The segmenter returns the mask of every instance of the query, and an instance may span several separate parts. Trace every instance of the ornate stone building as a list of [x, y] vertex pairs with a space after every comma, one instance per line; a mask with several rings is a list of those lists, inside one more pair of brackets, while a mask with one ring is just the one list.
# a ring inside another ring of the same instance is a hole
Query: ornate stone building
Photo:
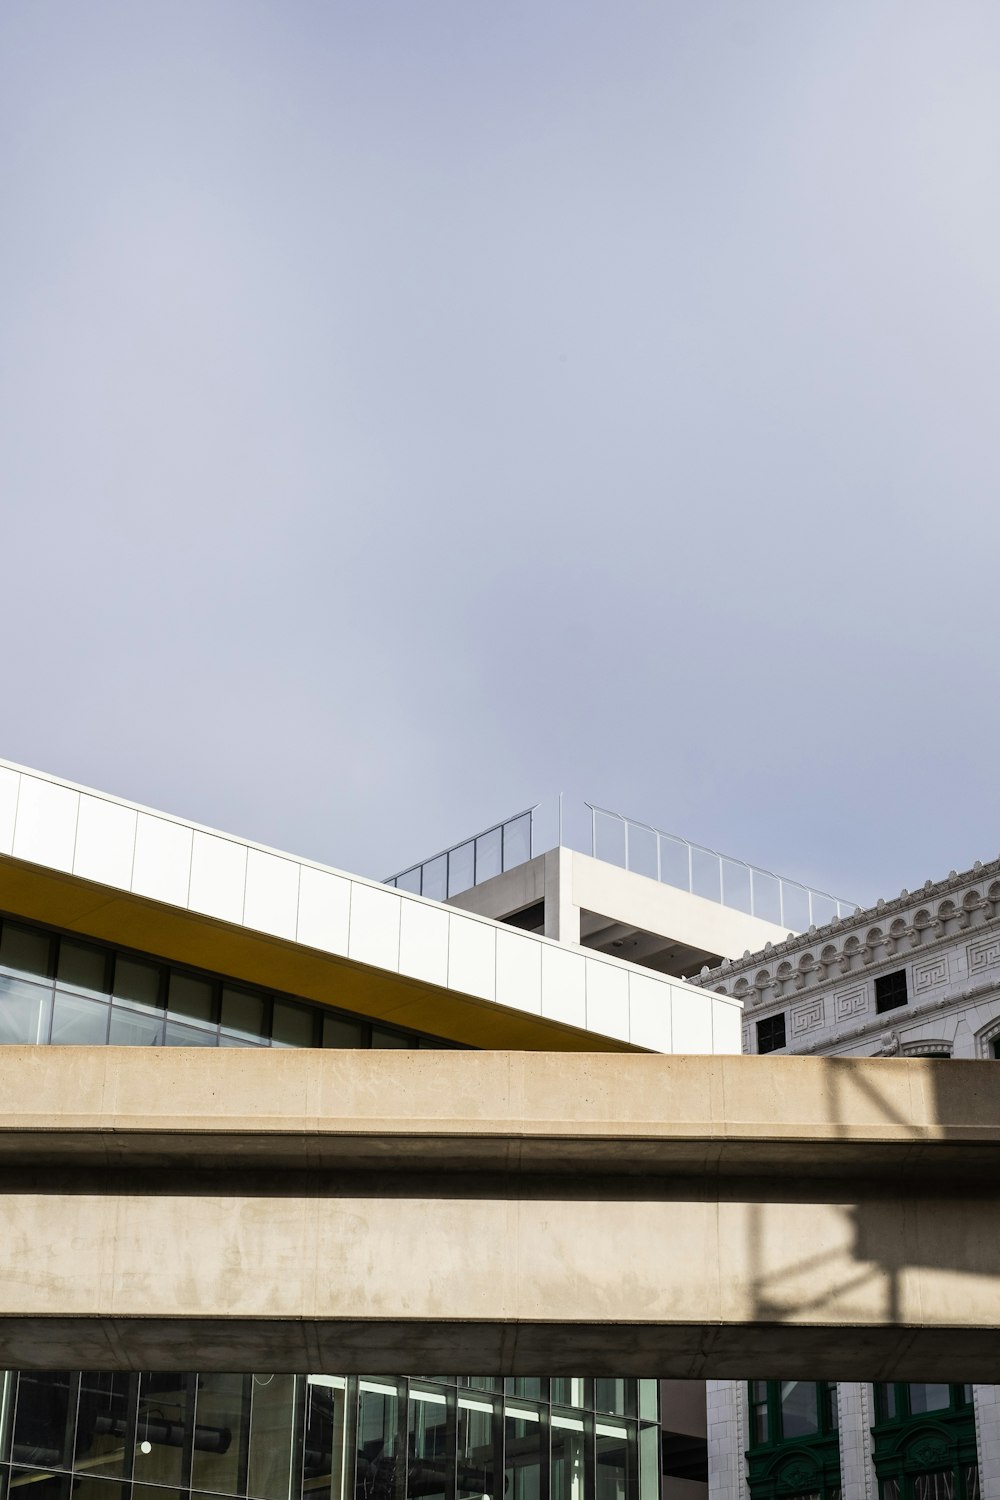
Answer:
[[[862, 911], [701, 971], [697, 983], [743, 1003], [743, 1051], [753, 1053], [1000, 1058], [1000, 859], [925, 885]], [[1000, 1497], [1000, 1392], [994, 1385], [811, 1383], [764, 1380], [708, 1383], [709, 1500], [975, 1500]]]

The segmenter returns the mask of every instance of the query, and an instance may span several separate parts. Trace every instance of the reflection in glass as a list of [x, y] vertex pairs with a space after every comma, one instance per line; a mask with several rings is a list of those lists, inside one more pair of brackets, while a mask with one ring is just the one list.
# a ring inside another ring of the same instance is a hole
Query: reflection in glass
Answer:
[[493, 1495], [495, 1480], [495, 1458], [493, 1442], [493, 1422], [492, 1405], [487, 1401], [478, 1401], [473, 1397], [459, 1396], [457, 1419], [457, 1500], [470, 1500]]
[[81, 1376], [73, 1465], [76, 1475], [85, 1472], [93, 1478], [118, 1479], [129, 1475], [131, 1464], [131, 1448], [135, 1445], [130, 1430], [130, 1395], [134, 1378], [125, 1372], [83, 1372]]
[[571, 1414], [553, 1411], [551, 1429], [551, 1500], [583, 1500], [584, 1492], [585, 1437], [583, 1420]]
[[213, 1002], [213, 985], [208, 981], [182, 972], [172, 971], [169, 977], [168, 1010], [171, 1015], [207, 1022], [214, 1021]]
[[276, 999], [273, 1006], [272, 1039], [272, 1046], [308, 1048], [314, 1046], [314, 1012], [302, 1006]]
[[504, 1500], [541, 1500], [541, 1425], [537, 1414], [519, 1413], [508, 1407], [505, 1412], [505, 1463]]
[[118, 955], [115, 964], [113, 994], [117, 1000], [149, 1009], [160, 1008], [160, 969], [152, 964]]
[[781, 1383], [781, 1424], [782, 1436], [786, 1439], [814, 1434], [818, 1431], [817, 1387], [815, 1382], [787, 1381]]
[[44, 1044], [48, 1039], [52, 995], [50, 987], [0, 974], [0, 1044]]
[[250, 1402], [250, 1379], [242, 1374], [210, 1373], [197, 1376], [196, 1420], [192, 1460], [192, 1485], [196, 1488], [232, 1495], [240, 1494], [243, 1487], [241, 1470], [245, 1470]]
[[504, 1389], [507, 1394], [529, 1400], [536, 1401], [542, 1399], [542, 1380], [538, 1377], [506, 1377], [504, 1381]]
[[76, 1378], [66, 1372], [21, 1372], [18, 1382], [11, 1459], [14, 1464], [27, 1466], [40, 1475], [51, 1469], [69, 1469], [71, 1461], [73, 1423], [75, 1416]]
[[[87, 1473], [74, 1475], [70, 1485], [71, 1500], [120, 1500], [123, 1495], [123, 1486], [119, 1483]], [[171, 1492], [161, 1491], [157, 1492], [160, 1500], [171, 1500]], [[30, 1500], [34, 1500], [34, 1493], [30, 1492]], [[29, 1496], [25, 1496], [23, 1500], [29, 1500]], [[128, 1489], [124, 1493], [128, 1497]]]
[[429, 1500], [444, 1500], [448, 1459], [447, 1420], [447, 1405], [444, 1393], [424, 1391], [411, 1387], [408, 1409], [407, 1444], [407, 1497], [425, 1497]]
[[248, 1494], [258, 1500], [287, 1500], [291, 1493], [295, 1445], [297, 1376], [282, 1374], [254, 1374], [252, 1378], [252, 1396], [248, 1480]]
[[193, 1377], [177, 1374], [143, 1373], [140, 1378], [136, 1433], [134, 1477], [145, 1484], [180, 1485], [183, 1481], [183, 1456], [191, 1419], [190, 1398]]
[[232, 1035], [256, 1041], [266, 1036], [266, 1012], [264, 996], [227, 986], [223, 986], [221, 998], [220, 1026]]
[[579, 1377], [558, 1377], [552, 1379], [550, 1383], [550, 1395], [553, 1403], [569, 1406], [583, 1406], [587, 1404], [584, 1379]]
[[596, 1378], [595, 1383], [595, 1411], [617, 1414], [627, 1414], [626, 1399], [626, 1391], [629, 1384], [624, 1379], [606, 1378]]
[[52, 1045], [101, 1045], [107, 1043], [110, 1009], [109, 1004], [56, 990], [55, 994], [50, 1041]]
[[394, 1500], [394, 1494], [399, 1453], [398, 1430], [399, 1398], [394, 1388], [371, 1381], [361, 1380], [359, 1386], [355, 1492], [357, 1500]]
[[911, 1383], [908, 1388], [911, 1415], [945, 1409], [950, 1405], [950, 1385], [941, 1383], [931, 1384]]
[[216, 1047], [218, 1043], [218, 1036], [215, 1028], [201, 1027], [187, 1025], [168, 1019], [165, 1028], [165, 1045], [170, 1046], [197, 1047]]
[[367, 1046], [367, 1037], [365, 1023], [336, 1016], [328, 1015], [323, 1018], [323, 1046], [337, 1048], [361, 1048]]
[[308, 1376], [306, 1387], [306, 1414], [302, 1490], [303, 1496], [326, 1500], [344, 1500], [346, 1480], [346, 1381], [343, 1377]]
[[628, 1471], [628, 1431], [625, 1427], [597, 1422], [596, 1427], [596, 1500], [626, 1500]]
[[29, 974], [44, 977], [50, 975], [50, 956], [51, 940], [48, 933], [4, 920], [0, 934], [0, 965]]
[[58, 943], [57, 983], [69, 987], [100, 994], [106, 993], [107, 988], [105, 980], [107, 964], [105, 951], [92, 945], [76, 942], [63, 938]]
[[113, 1005], [109, 1035], [110, 1045], [158, 1045], [162, 1042], [163, 1018], [155, 1014], [144, 1014], [138, 1010], [124, 1009]]
[[413, 1041], [409, 1036], [377, 1026], [373, 1025], [371, 1029], [371, 1044], [372, 1048], [389, 1049], [407, 1049], [413, 1047]]

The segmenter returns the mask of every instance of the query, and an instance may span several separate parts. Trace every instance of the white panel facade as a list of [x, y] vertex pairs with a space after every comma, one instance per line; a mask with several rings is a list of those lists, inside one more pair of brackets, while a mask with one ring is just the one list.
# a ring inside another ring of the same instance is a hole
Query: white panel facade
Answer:
[[587, 1027], [626, 1041], [630, 1035], [629, 998], [629, 972], [589, 958], [586, 962], [587, 1008]]
[[131, 890], [136, 895], [181, 907], [187, 907], [189, 893], [193, 834], [190, 828], [167, 819], [138, 812]]
[[352, 883], [350, 919], [349, 955], [352, 960], [398, 972], [400, 933], [400, 901], [393, 891], [356, 882]]
[[336, 955], [347, 956], [352, 883], [349, 879], [309, 865], [302, 865], [300, 871], [297, 927], [296, 938], [299, 943]]
[[244, 903], [242, 918], [244, 925], [259, 931], [290, 940], [295, 940], [297, 928], [299, 875], [300, 867], [296, 862], [276, 856], [255, 848], [249, 848], [247, 852]]
[[725, 1002], [717, 997], [713, 997], [712, 1008], [712, 1051], [716, 1054], [738, 1055], [742, 1049], [742, 1008]]
[[191, 910], [233, 923], [242, 922], [245, 896], [247, 853], [246, 845], [197, 830], [193, 837], [189, 899], [188, 903]]
[[0, 763], [0, 858], [8, 839], [16, 856], [135, 894], [428, 982], [650, 1049], [710, 1050], [697, 1026], [678, 1027], [672, 1004], [710, 1014], [710, 1004], [688, 985], [605, 956], [598, 956], [361, 879], [354, 878], [8, 764]]
[[73, 869], [75, 876], [128, 890], [131, 884], [137, 821], [137, 813], [130, 808], [93, 796], [81, 795], [80, 799]]
[[15, 857], [64, 872], [72, 872], [79, 793], [57, 783], [24, 774], [21, 779], [12, 851]]
[[530, 937], [513, 930], [509, 931], [499, 930], [496, 935], [496, 999], [499, 1004], [541, 1015], [541, 945]]
[[638, 973], [629, 973], [629, 1008], [631, 1033], [630, 1038], [633, 1043], [660, 1052], [669, 1053], [672, 1049], [671, 1012], [670, 989], [665, 989], [664, 985]]
[[0, 766], [0, 854], [8, 854], [12, 852], [20, 777], [19, 772]]
[[553, 1020], [582, 1029], [586, 1028], [586, 964], [582, 953], [555, 946], [541, 945], [542, 986], [542, 1014]]
[[496, 933], [493, 925], [453, 912], [450, 916], [449, 939], [449, 963], [448, 980], [450, 988], [491, 1001], [496, 999]]
[[672, 1035], [674, 1052], [684, 1054], [711, 1054], [713, 1049], [713, 1027], [712, 1006], [699, 1003], [700, 998], [696, 993], [684, 990], [679, 986], [672, 986]]
[[399, 973], [443, 987], [448, 984], [448, 947], [449, 915], [446, 909], [428, 903], [409, 901], [400, 905]]

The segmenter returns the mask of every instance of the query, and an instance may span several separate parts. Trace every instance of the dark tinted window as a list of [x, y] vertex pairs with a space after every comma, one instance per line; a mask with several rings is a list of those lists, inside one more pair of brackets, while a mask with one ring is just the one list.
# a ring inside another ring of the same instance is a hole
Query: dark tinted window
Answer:
[[784, 1012], [774, 1016], [763, 1019], [757, 1022], [757, 1051], [761, 1054], [767, 1053], [784, 1048], [786, 1044], [786, 1024]]
[[876, 1011], [881, 1013], [907, 1004], [906, 970], [901, 970], [875, 978]]

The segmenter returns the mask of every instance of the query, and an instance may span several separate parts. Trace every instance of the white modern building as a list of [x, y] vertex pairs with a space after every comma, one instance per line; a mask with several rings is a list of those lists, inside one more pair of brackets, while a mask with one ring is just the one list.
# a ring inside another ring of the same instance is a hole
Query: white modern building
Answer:
[[[994, 1057], [1000, 1049], [1000, 860], [867, 910], [597, 807], [534, 806], [380, 884], [7, 763], [0, 763], [0, 1043], [281, 1048], [495, 1048], [693, 1053], [794, 1052]], [[363, 1500], [479, 1500], [931, 1500], [1000, 1500], [1000, 1424], [994, 1386], [805, 1383], [757, 1379], [701, 1384], [609, 1379], [300, 1375], [10, 1370], [0, 1393], [0, 1493], [26, 1488], [32, 1500], [306, 1500], [306, 1495]]]

